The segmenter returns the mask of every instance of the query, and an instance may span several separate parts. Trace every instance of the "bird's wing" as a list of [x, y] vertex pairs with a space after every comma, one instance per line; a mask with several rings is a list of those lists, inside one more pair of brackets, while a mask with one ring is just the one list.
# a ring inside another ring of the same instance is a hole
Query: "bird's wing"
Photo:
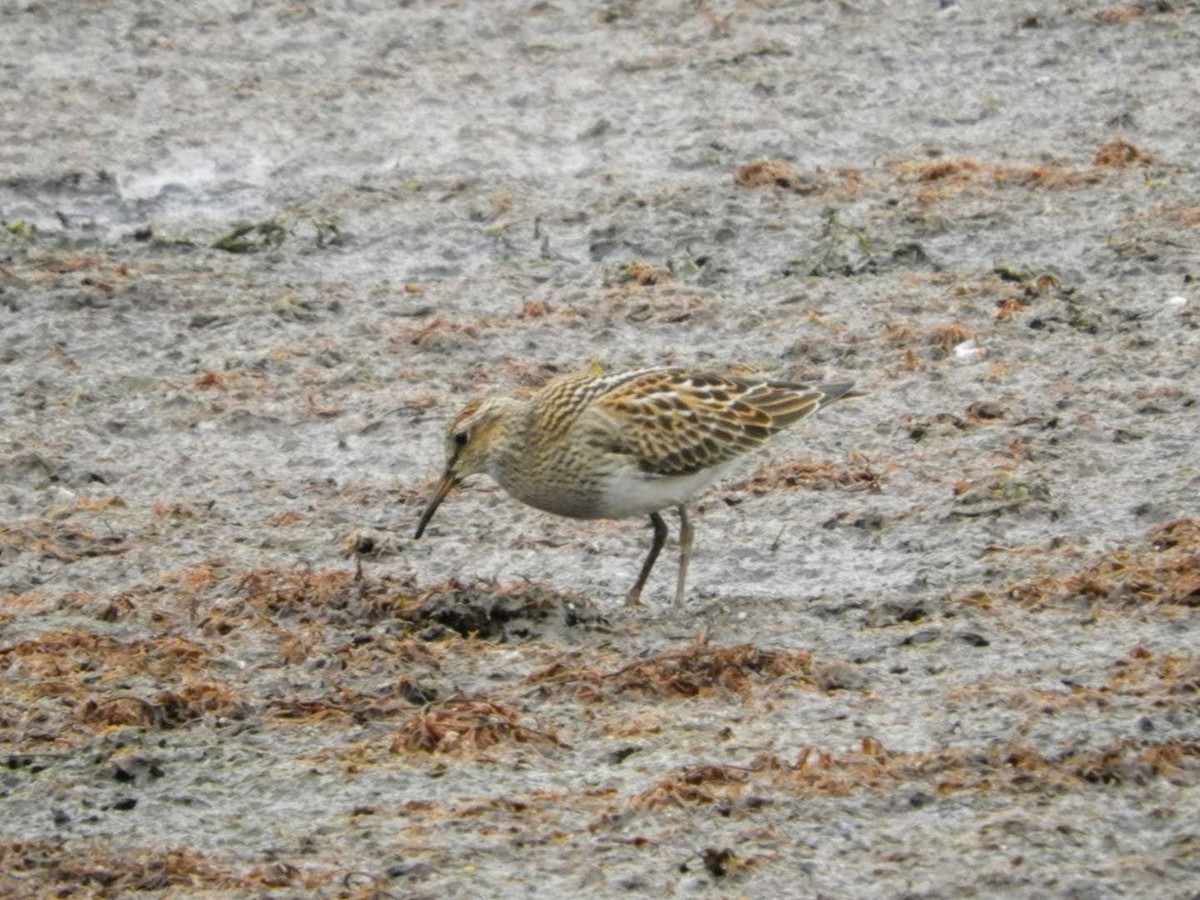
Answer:
[[[633, 377], [617, 378], [591, 401], [589, 413], [593, 438], [601, 440], [608, 451], [628, 454], [647, 473], [662, 475], [687, 475], [721, 465], [760, 446], [771, 434], [814, 412], [828, 395], [822, 388], [666, 368], [630, 373]], [[843, 395], [849, 386], [830, 385], [832, 395]]]

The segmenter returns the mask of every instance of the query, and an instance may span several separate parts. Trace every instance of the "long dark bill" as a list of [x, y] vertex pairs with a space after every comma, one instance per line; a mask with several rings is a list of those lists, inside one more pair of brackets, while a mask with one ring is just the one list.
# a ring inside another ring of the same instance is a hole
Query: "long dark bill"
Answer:
[[413, 539], [419, 539], [441, 503], [449, 493], [460, 481], [457, 475], [451, 470], [447, 470], [443, 476], [434, 494], [425, 508], [419, 522]]

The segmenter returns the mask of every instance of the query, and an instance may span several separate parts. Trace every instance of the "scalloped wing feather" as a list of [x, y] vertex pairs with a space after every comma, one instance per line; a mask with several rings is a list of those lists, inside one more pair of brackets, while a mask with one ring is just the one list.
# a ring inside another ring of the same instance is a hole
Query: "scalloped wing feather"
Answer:
[[627, 373], [625, 378], [616, 378], [592, 400], [596, 410], [622, 427], [608, 430], [609, 450], [630, 455], [646, 473], [668, 476], [686, 475], [718, 467], [760, 446], [770, 435], [816, 411], [822, 403], [849, 393], [850, 384], [811, 386], [749, 379], [675, 369], [656, 369]]

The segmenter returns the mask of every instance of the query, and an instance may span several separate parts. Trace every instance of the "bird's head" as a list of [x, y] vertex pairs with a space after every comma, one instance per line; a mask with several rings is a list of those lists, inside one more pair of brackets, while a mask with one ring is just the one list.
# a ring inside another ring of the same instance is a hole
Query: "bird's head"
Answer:
[[475, 399], [468, 403], [448, 425], [445, 436], [446, 462], [444, 473], [421, 517], [414, 538], [420, 538], [438, 507], [452, 489], [468, 476], [489, 472], [492, 459], [503, 437], [507, 419], [518, 401], [503, 397]]

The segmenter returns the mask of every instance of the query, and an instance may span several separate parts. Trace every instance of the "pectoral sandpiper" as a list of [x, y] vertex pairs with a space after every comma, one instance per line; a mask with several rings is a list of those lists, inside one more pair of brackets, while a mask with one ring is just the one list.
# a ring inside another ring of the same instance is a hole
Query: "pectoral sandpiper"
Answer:
[[447, 461], [444, 475], [421, 517], [414, 537], [419, 538], [447, 494], [467, 476], [488, 473], [514, 498], [544, 511], [579, 519], [622, 518], [648, 514], [653, 530], [653, 544], [625, 603], [636, 605], [669, 531], [659, 511], [674, 505], [679, 510], [681, 552], [674, 604], [681, 606], [694, 537], [686, 505], [721, 476], [743, 455], [761, 445], [770, 435], [842, 397], [855, 396], [851, 383], [806, 385], [661, 367], [608, 375], [578, 374], [551, 381], [527, 400], [500, 395], [470, 401], [449, 425], [446, 439]]

